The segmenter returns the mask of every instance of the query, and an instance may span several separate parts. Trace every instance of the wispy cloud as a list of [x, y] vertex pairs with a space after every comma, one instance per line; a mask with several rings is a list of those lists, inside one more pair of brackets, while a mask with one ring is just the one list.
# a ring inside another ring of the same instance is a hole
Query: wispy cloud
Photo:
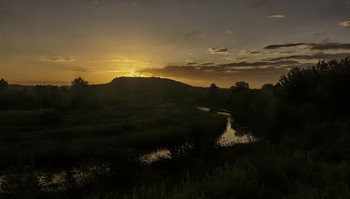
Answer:
[[341, 26], [349, 28], [350, 26], [350, 21], [344, 21], [340, 23], [340, 27]]
[[287, 16], [278, 14], [276, 15], [265, 16], [267, 17], [265, 18], [276, 18], [279, 19], [284, 18]]
[[276, 49], [288, 47], [296, 47], [308, 44], [306, 43], [287, 43], [285, 44], [275, 44], [262, 47], [266, 50], [275, 49]]
[[260, 54], [260, 51], [252, 50], [241, 50], [239, 53], [239, 55], [243, 55], [241, 56], [248, 55], [256, 55]]
[[[241, 62], [235, 63], [237, 62], [222, 64], [218, 65], [219, 67], [223, 67], [232, 69], [236, 69], [244, 67], [251, 67], [248, 69], [253, 69], [268, 68], [276, 66], [285, 65], [297, 65], [300, 63], [297, 61], [287, 61], [281, 60], [283, 61], [266, 61], [248, 62]], [[255, 68], [252, 68], [253, 67]]]
[[113, 62], [131, 62], [134, 60], [124, 59], [111, 59], [106, 61]]
[[278, 44], [270, 45], [263, 47], [266, 50], [277, 49], [291, 47], [301, 47], [309, 49], [314, 51], [323, 50], [350, 50], [350, 43], [338, 43], [326, 42], [324, 43], [294, 43]]
[[335, 60], [333, 59], [337, 60], [341, 59], [345, 57], [349, 57], [350, 55], [350, 53], [341, 53], [331, 54], [319, 53], [315, 53], [317, 54], [305, 55], [298, 55], [286, 56], [274, 58], [266, 59], [269, 61], [273, 61], [288, 60], [292, 59], [307, 60], [320, 60], [322, 59]]
[[217, 76], [223, 75], [225, 73], [239, 73], [245, 71], [255, 71], [268, 70], [266, 69], [272, 70], [275, 68], [277, 69], [285, 67], [290, 67], [299, 65], [300, 63], [297, 61], [282, 60], [280, 61], [269, 61], [247, 62], [237, 62], [221, 64], [202, 65], [171, 66], [167, 66], [163, 68], [153, 68], [143, 69], [139, 72], [144, 72], [154, 74], [152, 75], [180, 77], [181, 76], [192, 77], [212, 75]]
[[198, 64], [197, 61], [193, 60], [185, 60], [187, 66], [188, 65], [193, 65]]
[[65, 57], [54, 57], [50, 58], [46, 57], [40, 57], [41, 62], [42, 61], [53, 62], [73, 62], [76, 60], [71, 58]]
[[228, 48], [209, 48], [208, 51], [213, 54], [228, 54]]
[[277, 55], [288, 54], [294, 53], [297, 51], [279, 51], [275, 52], [270, 52], [266, 54], [269, 54]]

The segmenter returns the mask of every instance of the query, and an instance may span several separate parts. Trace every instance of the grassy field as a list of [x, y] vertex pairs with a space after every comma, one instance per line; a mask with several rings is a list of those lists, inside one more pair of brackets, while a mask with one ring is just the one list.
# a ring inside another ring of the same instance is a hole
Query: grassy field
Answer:
[[[225, 129], [227, 121], [225, 117], [216, 114], [200, 111], [188, 103], [177, 102], [172, 98], [167, 98], [148, 96], [137, 96], [133, 95], [123, 97], [107, 96], [99, 97], [98, 106], [69, 109], [45, 108], [37, 108], [27, 109], [23, 108], [0, 110], [0, 163], [2, 182], [0, 195], [4, 197], [22, 198], [27, 197], [67, 197], [71, 198], [82, 197], [92, 192], [116, 191], [127, 192], [137, 185], [149, 180], [156, 181], [162, 176], [156, 175], [152, 178], [147, 178], [157, 172], [147, 169], [140, 160], [141, 156], [160, 148], [170, 149], [172, 158], [179, 157], [191, 153], [197, 156], [204, 156], [214, 150], [216, 141]], [[46, 179], [48, 183], [40, 182], [39, 177]], [[83, 180], [76, 178], [80, 172], [83, 176]], [[62, 178], [59, 183], [52, 179], [57, 177]], [[184, 150], [184, 145], [190, 146]], [[103, 166], [105, 171], [100, 171]]]

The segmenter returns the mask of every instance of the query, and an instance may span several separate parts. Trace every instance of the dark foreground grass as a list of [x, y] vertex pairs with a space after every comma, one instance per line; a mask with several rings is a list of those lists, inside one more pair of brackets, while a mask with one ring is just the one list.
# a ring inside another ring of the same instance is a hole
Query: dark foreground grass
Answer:
[[[257, 143], [244, 146], [235, 146], [221, 151], [222, 156], [209, 160], [205, 164], [211, 164], [211, 161], [219, 162], [216, 167], [203, 171], [194, 171], [188, 170], [176, 184], [168, 185], [164, 182], [160, 182], [146, 185], [135, 188], [130, 194], [122, 195], [115, 193], [96, 193], [86, 198], [92, 199], [97, 198], [150, 198], [177, 198], [175, 199], [190, 198], [284, 198], [288, 199], [295, 198], [301, 199], [326, 198], [350, 198], [349, 184], [350, 176], [350, 169], [347, 162], [330, 163], [321, 159], [315, 154], [311, 152], [307, 153], [294, 151], [295, 152], [288, 151], [283, 147], [279, 147], [273, 146], [267, 143]], [[236, 154], [230, 159], [222, 159], [230, 155]], [[237, 151], [245, 151], [238, 155]]]
[[[8, 110], [0, 112], [1, 123], [0, 130], [0, 141], [1, 151], [0, 156], [1, 168], [5, 169], [15, 165], [22, 165], [33, 164], [34, 167], [41, 167], [45, 166], [54, 167], [71, 166], [83, 159], [90, 158], [91, 154], [102, 153], [103, 150], [114, 147], [118, 144], [118, 149], [127, 148], [144, 153], [160, 147], [170, 147], [184, 144], [190, 136], [193, 126], [204, 124], [208, 125], [213, 124], [211, 128], [212, 130], [218, 126], [224, 126], [226, 122], [225, 119], [214, 114], [205, 113], [198, 111], [191, 107], [172, 103], [155, 101], [136, 100], [134, 101], [130, 100], [124, 103], [121, 102], [116, 105], [106, 105], [100, 109], [96, 110], [81, 110], [60, 112], [52, 110], [36, 110], [24, 111]], [[60, 121], [54, 122], [55, 118]], [[216, 132], [222, 133], [222, 130]]]
[[[84, 109], [60, 111], [51, 109], [33, 110], [5, 110], [0, 112], [1, 121], [0, 132], [1, 154], [0, 152], [1, 186], [0, 197], [5, 198], [82, 198], [93, 193], [106, 193], [111, 192], [121, 194], [130, 193], [133, 188], [148, 182], [154, 183], [162, 178], [155, 169], [140, 162], [140, 156], [159, 148], [166, 148], [171, 149], [173, 157], [181, 157], [188, 153], [202, 158], [214, 150], [216, 141], [223, 132], [226, 126], [227, 119], [214, 113], [201, 112], [186, 104], [174, 103], [164, 100], [143, 99], [116, 100], [112, 103], [105, 101], [99, 109]], [[164, 165], [157, 170], [162, 170], [164, 175], [174, 176]], [[185, 144], [192, 146], [184, 151], [179, 149]], [[178, 170], [174, 164], [168, 163], [173, 165], [173, 171]], [[185, 167], [179, 169], [180, 174]]]

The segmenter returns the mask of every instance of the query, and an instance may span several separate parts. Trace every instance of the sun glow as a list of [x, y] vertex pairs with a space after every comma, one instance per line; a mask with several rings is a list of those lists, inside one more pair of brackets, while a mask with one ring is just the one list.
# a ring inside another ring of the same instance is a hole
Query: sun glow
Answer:
[[131, 68], [129, 73], [126, 75], [124, 76], [133, 77], [148, 77], [150, 76], [143, 73], [138, 72], [136, 68]]
[[146, 68], [150, 66], [150, 63], [146, 60], [133, 59], [125, 58], [118, 58], [116, 59], [111, 59], [107, 61], [112, 62], [113, 62], [113, 68], [119, 69], [119, 74], [118, 72], [117, 76], [137, 77], [149, 77], [149, 74], [146, 74], [138, 71], [142, 70], [140, 69]]

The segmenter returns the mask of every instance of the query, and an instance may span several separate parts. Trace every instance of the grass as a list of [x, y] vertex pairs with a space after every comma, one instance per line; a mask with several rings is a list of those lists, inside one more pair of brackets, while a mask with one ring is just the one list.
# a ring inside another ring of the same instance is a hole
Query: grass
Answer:
[[[227, 157], [219, 155], [215, 160], [219, 162], [217, 166], [210, 169], [204, 173], [198, 172], [188, 171], [182, 175], [182, 179], [170, 186], [163, 182], [149, 186], [142, 186], [133, 190], [131, 194], [124, 197], [129, 199], [140, 198], [171, 198], [175, 199], [180, 198], [282, 198], [286, 199], [295, 198], [349, 198], [349, 185], [350, 169], [347, 162], [333, 163], [329, 163], [320, 159], [314, 154], [307, 153], [286, 151], [285, 148], [277, 148], [267, 143], [256, 143], [249, 146], [234, 146], [229, 149], [225, 149], [224, 153], [233, 155], [241, 147], [248, 150], [229, 159], [222, 160]], [[100, 197], [101, 195], [93, 195], [87, 198], [120, 198], [120, 195], [114, 195], [110, 193], [108, 196]]]
[[[50, 109], [16, 110], [6, 110], [0, 111], [1, 124], [0, 129], [1, 154], [0, 152], [1, 172], [3, 179], [1, 197], [24, 198], [45, 198], [49, 197], [68, 198], [79, 198], [87, 194], [101, 191], [122, 193], [132, 189], [137, 184], [142, 184], [142, 181], [146, 180], [142, 164], [138, 161], [138, 157], [157, 148], [170, 148], [180, 146], [191, 141], [191, 136], [195, 133], [194, 126], [199, 126], [203, 131], [203, 138], [209, 133], [213, 134], [213, 140], [220, 135], [226, 126], [226, 118], [210, 113], [199, 111], [189, 105], [171, 102], [166, 100], [140, 99], [135, 100], [131, 99], [127, 100], [122, 99], [112, 102], [105, 100], [99, 109], [56, 110]], [[62, 191], [47, 191], [38, 184], [37, 177], [43, 175], [51, 175], [62, 172], [70, 173], [74, 167], [81, 168], [103, 164], [108, 165], [109, 173], [102, 174], [93, 173], [89, 180], [82, 182], [77, 182], [72, 178], [68, 178], [65, 182], [66, 189]], [[31, 190], [27, 193], [18, 192], [27, 187]]]

